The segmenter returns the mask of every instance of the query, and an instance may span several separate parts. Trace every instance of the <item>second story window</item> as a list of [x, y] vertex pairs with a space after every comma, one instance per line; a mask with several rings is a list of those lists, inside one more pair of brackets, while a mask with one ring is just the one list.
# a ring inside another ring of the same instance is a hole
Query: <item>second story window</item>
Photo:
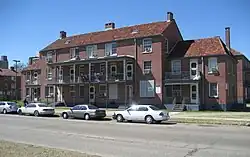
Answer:
[[47, 62], [52, 62], [53, 60], [53, 56], [52, 52], [47, 52], [46, 59]]
[[88, 45], [86, 48], [86, 52], [88, 56], [88, 58], [93, 58], [97, 57], [96, 52], [97, 54], [97, 45]]
[[143, 51], [144, 53], [148, 53], [152, 52], [152, 39], [150, 38], [145, 38], [147, 39], [143, 39]]
[[52, 79], [52, 68], [48, 67], [46, 70], [48, 71], [46, 71], [47, 75], [47, 79], [50, 80]]
[[105, 46], [105, 55], [108, 56], [117, 55], [117, 46], [116, 42], [111, 42], [113, 43], [106, 43]]
[[78, 47], [76, 48], [70, 48], [70, 59], [74, 58], [79, 57], [79, 48]]
[[181, 60], [172, 60], [171, 62], [171, 66], [172, 74], [177, 75], [181, 74]]
[[216, 57], [210, 57], [212, 58], [208, 58], [208, 72], [211, 73], [212, 73], [218, 70], [218, 66], [217, 59]]
[[29, 81], [30, 79], [30, 75], [31, 77], [30, 72], [27, 72], [26, 75], [26, 81]]
[[152, 62], [150, 61], [144, 61], [143, 66], [143, 70], [144, 74], [148, 74], [151, 73], [152, 69]]

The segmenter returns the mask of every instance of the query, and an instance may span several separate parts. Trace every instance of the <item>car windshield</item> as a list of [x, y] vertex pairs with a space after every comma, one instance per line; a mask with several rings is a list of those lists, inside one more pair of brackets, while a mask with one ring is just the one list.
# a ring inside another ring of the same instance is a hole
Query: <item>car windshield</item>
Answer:
[[16, 106], [17, 104], [13, 102], [8, 102], [7, 104], [11, 106]]
[[39, 107], [47, 107], [47, 105], [45, 104], [38, 104]]
[[88, 105], [88, 108], [91, 109], [97, 109], [99, 108], [93, 105]]
[[148, 106], [153, 110], [160, 110], [160, 109], [154, 106]]

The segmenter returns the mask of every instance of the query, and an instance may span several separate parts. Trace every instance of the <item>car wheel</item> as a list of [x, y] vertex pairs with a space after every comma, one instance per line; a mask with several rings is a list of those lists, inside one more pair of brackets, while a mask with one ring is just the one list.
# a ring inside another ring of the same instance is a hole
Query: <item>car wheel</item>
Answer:
[[152, 124], [154, 120], [153, 120], [152, 116], [147, 116], [146, 115], [145, 120], [147, 124]]
[[18, 114], [21, 115], [22, 115], [22, 110], [18, 110]]
[[3, 109], [3, 114], [7, 114], [7, 110], [5, 109]]
[[90, 115], [89, 114], [85, 114], [84, 119], [86, 120], [90, 120]]
[[38, 117], [39, 116], [39, 112], [37, 111], [35, 111], [34, 114], [34, 116]]
[[68, 119], [68, 114], [67, 113], [63, 113], [62, 115], [63, 119]]
[[124, 120], [122, 115], [119, 114], [119, 116], [118, 114], [116, 120], [117, 118], [117, 122], [123, 122], [123, 120]]

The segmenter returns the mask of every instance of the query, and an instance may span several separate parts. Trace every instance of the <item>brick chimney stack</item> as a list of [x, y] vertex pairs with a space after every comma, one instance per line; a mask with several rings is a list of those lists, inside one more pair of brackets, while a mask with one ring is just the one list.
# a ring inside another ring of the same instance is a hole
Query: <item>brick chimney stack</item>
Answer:
[[225, 39], [226, 45], [229, 50], [231, 50], [230, 41], [230, 27], [226, 27], [225, 30]]
[[169, 22], [173, 20], [173, 13], [171, 12], [167, 12], [167, 22]]
[[60, 31], [60, 38], [63, 39], [67, 37], [66, 32], [64, 31]]
[[110, 30], [115, 29], [115, 23], [111, 22], [110, 23], [106, 23], [105, 26], [105, 30]]

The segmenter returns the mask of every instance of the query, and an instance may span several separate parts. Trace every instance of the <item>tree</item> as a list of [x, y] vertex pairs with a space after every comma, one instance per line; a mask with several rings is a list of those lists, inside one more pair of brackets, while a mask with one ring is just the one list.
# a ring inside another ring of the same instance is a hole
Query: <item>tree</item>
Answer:
[[[20, 71], [27, 67], [27, 64], [26, 64], [22, 62], [21, 62], [17, 64], [17, 71]], [[14, 63], [13, 68], [14, 66], [14, 70], [16, 70], [16, 65]]]

